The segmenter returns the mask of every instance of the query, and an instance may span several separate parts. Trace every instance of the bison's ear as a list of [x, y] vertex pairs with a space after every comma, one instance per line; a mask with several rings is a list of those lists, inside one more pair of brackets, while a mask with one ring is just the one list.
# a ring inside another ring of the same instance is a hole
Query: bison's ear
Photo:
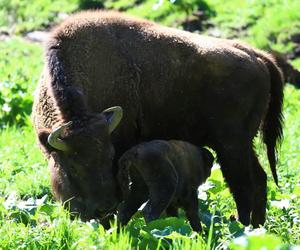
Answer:
[[123, 109], [119, 106], [115, 106], [107, 109], [102, 112], [106, 118], [107, 121], [109, 126], [109, 133], [112, 133], [118, 125], [120, 122], [123, 116]]
[[39, 131], [38, 135], [38, 139], [41, 147], [44, 152], [49, 155], [53, 149], [52, 148], [48, 143], [48, 137], [50, 133], [50, 131], [46, 130], [42, 130], [44, 131]]

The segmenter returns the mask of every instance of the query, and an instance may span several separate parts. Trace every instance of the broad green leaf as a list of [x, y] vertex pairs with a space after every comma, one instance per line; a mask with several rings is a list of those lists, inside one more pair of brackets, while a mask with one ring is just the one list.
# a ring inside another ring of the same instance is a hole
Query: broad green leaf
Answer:
[[[184, 219], [180, 218], [172, 217], [167, 217], [169, 218], [155, 220], [151, 222], [142, 229], [152, 234], [152, 230], [155, 230], [156, 234], [158, 231], [156, 230], [160, 230], [165, 232], [166, 233], [170, 234], [174, 231], [179, 233], [183, 235], [190, 235], [192, 232], [192, 230], [190, 226], [186, 223]], [[164, 234], [162, 231], [161, 234]], [[168, 228], [167, 230], [165, 229]]]
[[282, 245], [282, 241], [277, 237], [273, 235], [255, 235], [253, 236], [243, 236], [235, 239], [229, 246], [230, 249], [235, 250], [260, 250], [258, 249], [264, 250], [285, 249], [284, 247], [286, 246]]
[[240, 222], [236, 221], [232, 221], [234, 222], [230, 222], [229, 226], [229, 230], [231, 234], [235, 237], [239, 237], [243, 235], [244, 233], [244, 229], [245, 229], [243, 225]]

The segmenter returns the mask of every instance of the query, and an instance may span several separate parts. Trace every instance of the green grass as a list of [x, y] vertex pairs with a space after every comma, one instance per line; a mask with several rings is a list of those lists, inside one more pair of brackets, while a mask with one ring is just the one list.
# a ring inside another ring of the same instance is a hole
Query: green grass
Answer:
[[292, 34], [299, 32], [300, 8], [300, 2], [293, 0], [269, 0], [265, 1], [257, 0], [250, 1], [238, 0], [232, 0], [224, 2], [223, 0], [187, 0], [183, 1], [179, 0], [172, 1], [162, 0], [163, 1], [152, 0], [142, 1], [137, 5], [134, 0], [129, 1], [119, 0], [117, 1], [109, 0], [104, 2], [106, 7], [120, 9], [132, 14], [156, 21], [171, 26], [175, 26], [181, 28], [181, 24], [193, 11], [200, 10], [210, 17], [209, 21], [215, 25], [218, 30], [219, 35], [223, 37], [233, 37], [245, 40], [256, 47], [269, 50], [272, 49], [284, 53], [289, 52], [295, 45], [289, 41]]
[[[118, 233], [114, 224], [110, 230], [105, 230], [97, 221], [83, 222], [79, 220], [70, 220], [68, 212], [63, 209], [61, 205], [55, 202], [51, 193], [49, 173], [46, 162], [38, 148], [29, 117], [35, 88], [43, 65], [41, 45], [29, 43], [17, 36], [0, 42], [0, 202], [0, 249], [130, 249], [134, 247], [144, 250], [147, 246], [151, 249], [161, 248], [182, 249], [220, 249], [226, 247], [233, 249], [288, 249], [287, 244], [300, 245], [300, 108], [300, 91], [288, 85], [285, 90], [284, 113], [285, 117], [284, 138], [280, 151], [278, 168], [280, 188], [276, 187], [272, 179], [265, 153], [265, 148], [256, 140], [256, 148], [261, 162], [268, 175], [268, 201], [267, 220], [264, 227], [254, 231], [236, 222], [230, 222], [229, 218], [235, 211], [235, 204], [219, 169], [214, 170], [207, 183], [200, 188], [199, 201], [204, 232], [200, 235], [192, 231], [182, 211], [179, 218], [164, 218], [146, 225], [140, 214], [136, 215], [127, 226]], [[219, 0], [211, 0], [201, 7], [222, 32], [222, 36], [242, 38], [261, 48], [274, 49], [284, 52], [291, 51], [293, 46], [289, 40], [290, 35], [296, 31], [299, 17], [300, 2], [289, 0], [282, 1], [276, 0], [265, 1], [263, 6], [259, 0], [250, 1], [232, 0], [226, 2]], [[78, 8], [80, 1], [34, 1], [30, 4], [24, 1], [14, 1], [0, 0], [0, 31], [7, 31], [12, 34], [21, 34], [30, 30], [44, 28], [57, 19], [59, 11], [70, 13]], [[149, 18], [171, 26], [178, 26], [186, 17], [186, 13], [197, 9], [196, 4], [204, 1], [188, 0], [183, 3], [193, 3], [187, 7], [182, 5], [183, 1], [178, 1], [175, 5], [166, 0], [154, 12], [152, 7], [159, 2], [152, 0], [142, 1], [137, 5], [137, 1], [109, 0], [104, 2], [105, 6], [112, 8], [120, 8], [132, 14]], [[293, 62], [296, 67], [300, 67], [299, 58]]]
[[213, 10], [207, 5], [205, 1], [201, 0], [178, 0], [173, 2], [165, 0], [162, 1], [154, 0], [143, 1], [139, 4], [133, 4], [137, 1], [132, 0], [128, 1], [124, 0], [117, 1], [109, 0], [104, 2], [107, 8], [126, 10], [127, 13], [149, 19], [163, 24], [168, 26], [179, 27], [182, 22], [186, 20], [187, 16], [191, 14], [194, 11], [201, 10], [208, 16], [213, 16]]
[[[133, 4], [137, 1], [131, 0], [132, 1], [118, 0], [117, 1], [109, 0], [105, 2], [105, 6], [111, 8], [117, 8], [123, 10], [131, 14], [153, 20], [169, 26], [177, 27], [183, 29], [182, 24], [193, 11], [202, 10], [209, 19], [209, 21], [215, 27], [201, 31], [197, 31], [206, 34], [211, 34], [227, 38], [237, 38], [245, 41], [256, 47], [270, 51], [275, 51], [283, 53], [289, 53], [297, 46], [290, 39], [293, 34], [299, 34], [300, 22], [300, 1], [292, 0], [268, 0], [264, 1], [258, 0], [247, 1], [243, 0], [232, 0], [224, 2], [223, 0], [177, 0], [173, 1], [163, 0], [152, 0], [142, 1], [138, 4]], [[300, 69], [299, 59], [296, 59], [293, 63]], [[204, 21], [203, 28], [207, 27], [208, 23]]]
[[61, 0], [34, 0], [29, 3], [27, 1], [19, 0], [0, 0], [0, 31], [7, 32], [11, 34], [18, 33], [22, 33], [36, 29], [41, 28], [45, 28], [49, 26], [53, 22], [58, 20], [58, 14], [63, 12], [64, 13], [69, 13], [73, 11], [78, 8], [77, 0], [59, 1]]
[[[230, 244], [240, 244], [241, 240], [234, 240], [234, 236], [243, 236], [245, 241], [254, 241], [262, 246], [266, 245], [277, 246], [284, 242], [292, 244], [300, 244], [300, 212], [299, 159], [295, 158], [296, 147], [289, 143], [290, 136], [298, 132], [300, 128], [300, 122], [295, 122], [295, 118], [298, 114], [294, 106], [300, 103], [300, 93], [289, 86], [286, 90], [287, 95], [291, 101], [286, 101], [287, 127], [291, 125], [291, 132], [285, 132], [286, 140], [283, 142], [279, 170], [281, 189], [276, 189], [267, 166], [267, 171], [269, 176], [268, 205], [268, 218], [264, 229], [277, 237], [267, 235], [253, 236], [246, 236], [245, 228], [237, 222], [231, 222], [227, 219], [235, 211], [234, 202], [223, 180], [222, 175], [219, 169], [214, 170], [207, 184], [202, 187], [200, 194], [201, 219], [204, 226], [204, 232], [201, 237], [192, 232], [182, 212], [181, 219], [163, 219], [148, 225], [137, 215], [121, 234], [117, 233], [115, 225], [110, 231], [106, 231], [95, 221], [84, 223], [78, 220], [71, 221], [66, 211], [52, 199], [50, 188], [47, 165], [36, 146], [34, 134], [30, 126], [26, 126], [21, 129], [9, 128], [1, 131], [0, 138], [0, 188], [0, 246], [4, 249], [32, 249], [54, 249], [58, 248], [67, 249], [87, 249], [94, 247], [109, 249], [128, 249], [129, 242], [135, 246], [139, 246], [143, 249], [147, 244], [154, 250], [158, 244], [167, 247], [172, 242], [173, 249], [180, 249], [184, 246], [188, 249], [194, 249], [215, 248]], [[267, 242], [265, 237], [271, 237], [273, 243]], [[295, 145], [299, 145], [299, 141], [295, 140]]]
[[37, 145], [35, 136], [33, 133], [31, 126], [25, 126], [21, 129], [11, 128], [7, 128], [1, 131], [0, 138], [0, 176], [1, 180], [0, 185], [1, 194], [9, 194], [15, 190], [21, 197], [40, 197], [47, 193], [50, 194], [50, 190], [49, 185], [50, 185], [49, 174], [47, 171], [47, 164], [40, 153]]
[[177, 0], [173, 1], [163, 0], [148, 0], [144, 1], [128, 0], [107, 0], [103, 1], [73, 0], [52, 1], [50, 0], [34, 1], [28, 5], [26, 1], [18, 0], [0, 0], [0, 31], [4, 31], [13, 34], [25, 33], [35, 29], [46, 28], [59, 20], [59, 13], [71, 13], [79, 9], [85, 2], [95, 2], [102, 3], [106, 8], [117, 9], [142, 17], [159, 22], [163, 24], [180, 28], [182, 23], [192, 12], [200, 10], [204, 12], [207, 17], [210, 17], [210, 22], [217, 26], [219, 35], [223, 37], [236, 37], [241, 38], [260, 48], [276, 50], [285, 53], [290, 51], [295, 45], [289, 41], [292, 34], [299, 32], [300, 6], [300, 2], [293, 0], [267, 0], [262, 2], [261, 0], [246, 1], [242, 0], [234, 0], [226, 1], [225, 5], [223, 0]]
[[26, 119], [26, 115], [30, 114], [35, 87], [38, 80], [43, 63], [41, 46], [27, 42], [19, 38], [14, 38], [0, 43], [0, 66], [1, 70], [0, 77], [0, 103], [1, 107], [0, 112], [0, 127], [3, 127], [8, 124], [10, 125], [14, 124], [19, 125], [23, 125]]
[[300, 1], [288, 0], [283, 1], [279, 0], [272, 0], [262, 1], [258, 0], [250, 1], [235, 0], [227, 1], [225, 5], [222, 0], [209, 0], [210, 7], [215, 10], [217, 14], [212, 20], [222, 32], [224, 37], [234, 37], [243, 38], [253, 45], [260, 48], [276, 50], [284, 53], [289, 51], [293, 48], [293, 44], [289, 41], [290, 37], [293, 33], [299, 32], [299, 24], [300, 14], [298, 10], [300, 9]]

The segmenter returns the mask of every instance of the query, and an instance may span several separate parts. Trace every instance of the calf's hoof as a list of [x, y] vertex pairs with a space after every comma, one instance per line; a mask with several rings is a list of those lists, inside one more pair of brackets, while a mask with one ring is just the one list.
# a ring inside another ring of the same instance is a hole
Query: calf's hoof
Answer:
[[232, 222], [237, 221], [237, 219], [235, 215], [230, 215], [229, 220]]
[[192, 229], [196, 232], [201, 233], [202, 231], [202, 227], [200, 222], [192, 225], [191, 224]]

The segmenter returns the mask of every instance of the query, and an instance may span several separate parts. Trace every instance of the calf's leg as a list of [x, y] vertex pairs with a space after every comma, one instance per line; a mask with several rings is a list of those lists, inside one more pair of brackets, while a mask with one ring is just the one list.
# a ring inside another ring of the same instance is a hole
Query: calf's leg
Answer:
[[158, 186], [151, 185], [151, 188], [149, 188], [150, 194], [149, 200], [143, 210], [144, 218], [147, 223], [153, 220], [158, 219], [168, 206], [172, 199], [175, 190], [169, 187], [165, 188], [160, 187], [160, 185]]
[[166, 210], [167, 217], [168, 216], [173, 217], [177, 217], [178, 215], [178, 208], [174, 206], [170, 205]]
[[151, 221], [159, 218], [163, 212], [167, 209], [175, 194], [176, 189], [178, 182], [178, 178], [177, 173], [172, 163], [164, 159], [160, 159], [156, 158], [155, 160], [153, 159], [147, 163], [152, 165], [150, 166], [146, 164], [139, 167], [139, 170], [144, 179], [149, 191], [149, 199], [146, 205], [143, 210], [143, 212], [146, 222], [150, 222]]
[[186, 214], [187, 217], [193, 230], [197, 232], [201, 232], [202, 231], [202, 227], [200, 222], [199, 211], [198, 201], [197, 190], [192, 190], [192, 192], [184, 199], [184, 203], [183, 206], [185, 210]]
[[122, 201], [118, 207], [118, 216], [117, 216], [119, 224], [123, 225], [127, 224], [130, 219], [138, 210], [141, 205], [147, 200], [148, 196], [148, 189], [141, 177], [140, 175], [134, 167], [129, 168], [131, 180], [131, 185], [127, 195], [127, 197], [125, 197], [124, 201]]

